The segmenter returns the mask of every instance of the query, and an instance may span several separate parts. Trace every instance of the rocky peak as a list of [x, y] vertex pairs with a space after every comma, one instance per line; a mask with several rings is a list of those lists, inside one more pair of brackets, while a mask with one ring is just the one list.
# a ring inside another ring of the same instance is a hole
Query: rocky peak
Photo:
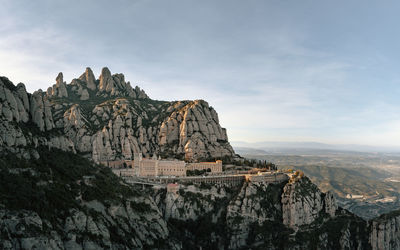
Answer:
[[[112, 75], [110, 71], [107, 67], [103, 68], [100, 75], [99, 80], [96, 80], [92, 70], [88, 67], [87, 67], [84, 73], [78, 78], [72, 80], [70, 84], [66, 84], [63, 79], [63, 74], [60, 72], [56, 78], [56, 84], [48, 88], [46, 95], [50, 98], [56, 97], [61, 98], [69, 98], [74, 99], [74, 96], [78, 96], [80, 100], [85, 101], [89, 99], [92, 95], [104, 98], [125, 97], [129, 97], [137, 99], [149, 99], [146, 93], [137, 86], [134, 88], [131, 87], [130, 82], [125, 82], [125, 77], [121, 73]], [[68, 95], [69, 91], [74, 93], [72, 97]]]
[[[85, 154], [97, 162], [106, 160], [123, 159], [131, 159], [133, 154], [141, 152], [145, 155], [160, 154], [164, 157], [174, 157], [195, 160], [213, 157], [233, 156], [234, 152], [228, 141], [226, 130], [219, 125], [217, 112], [203, 100], [190, 101], [168, 102], [151, 100], [139, 87], [132, 88], [123, 74], [112, 74], [108, 68], [103, 68], [99, 80], [96, 80], [91, 69], [86, 67], [85, 72], [78, 78], [72, 80], [70, 84], [64, 83], [63, 74], [59, 73], [56, 78], [56, 83], [45, 92], [37, 91], [32, 94], [28, 94], [23, 84], [15, 86], [5, 78], [0, 84], [0, 115], [7, 122], [19, 122], [18, 126], [10, 133], [11, 123], [0, 128], [0, 134], [3, 138], [0, 145], [15, 150], [21, 150], [25, 155], [27, 144], [34, 144], [33, 148], [41, 145], [75, 151]], [[29, 122], [34, 126], [29, 127], [23, 124]]]
[[96, 90], [96, 85], [95, 81], [96, 81], [95, 77], [92, 71], [88, 66], [85, 71], [79, 78], [80, 81], [86, 82], [88, 88], [92, 90]]
[[0, 77], [0, 86], [4, 87], [11, 91], [15, 90], [16, 88], [16, 86], [6, 77]]
[[101, 72], [101, 74], [99, 78], [100, 82], [99, 89], [101, 91], [109, 90], [108, 92], [110, 91], [113, 86], [113, 83], [111, 74], [110, 70], [106, 67], [104, 67]]
[[63, 73], [61, 72], [57, 75], [56, 80], [56, 85], [58, 86], [63, 83]]
[[63, 80], [63, 73], [61, 72], [57, 75], [56, 79], [56, 83], [52, 88], [48, 88], [47, 93], [49, 96], [56, 96], [61, 98], [64, 97], [68, 97], [67, 85], [66, 84]]
[[130, 97], [138, 99], [146, 99], [150, 98], [137, 86], [134, 88], [131, 87], [130, 82], [125, 82], [125, 77], [122, 73], [112, 75], [110, 71], [107, 67], [104, 67], [101, 72], [99, 79], [99, 85], [98, 87], [99, 91], [96, 95], [98, 96], [107, 97]]

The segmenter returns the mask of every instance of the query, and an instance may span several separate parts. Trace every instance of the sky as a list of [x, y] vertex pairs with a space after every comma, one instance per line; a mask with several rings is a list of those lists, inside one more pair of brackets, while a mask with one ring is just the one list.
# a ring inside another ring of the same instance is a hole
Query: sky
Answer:
[[152, 99], [165, 100], [204, 99], [218, 111], [221, 125], [227, 128], [229, 141], [308, 141], [337, 144], [355, 144], [381, 146], [400, 146], [400, 34], [398, 30], [400, 1], [307, 1], [288, 0], [210, 1], [170, 0], [62, 1], [44, 0], [30, 1], [0, 0], [0, 75], [6, 76], [15, 83], [23, 82], [30, 93], [40, 88], [44, 90], [54, 83], [58, 72], [63, 72], [66, 83], [80, 76], [89, 65], [97, 77], [102, 67], [106, 66], [114, 73], [124, 73], [126, 79], [144, 89]]

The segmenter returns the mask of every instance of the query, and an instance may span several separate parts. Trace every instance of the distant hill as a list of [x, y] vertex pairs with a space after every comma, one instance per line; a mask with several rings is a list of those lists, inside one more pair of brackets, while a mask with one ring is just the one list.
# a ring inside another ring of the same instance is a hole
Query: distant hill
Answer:
[[400, 147], [387, 147], [375, 146], [352, 144], [328, 144], [316, 142], [275, 142], [271, 141], [257, 142], [252, 143], [248, 142], [238, 141], [231, 141], [231, 145], [236, 149], [243, 149], [245, 148], [257, 150], [263, 150], [271, 153], [276, 152], [294, 152], [292, 153], [301, 152], [321, 152], [328, 151], [339, 152], [343, 151], [360, 152], [387, 152], [400, 153]]
[[[305, 155], [293, 154], [286, 155], [282, 154], [242, 154], [245, 158], [264, 160], [275, 163], [278, 169], [294, 169], [303, 171], [323, 192], [332, 191], [336, 196], [341, 206], [364, 218], [369, 219], [394, 210], [397, 210], [400, 205], [400, 182], [392, 181], [388, 181], [389, 179], [398, 180], [400, 175], [400, 157], [383, 154], [353, 153], [349, 152]], [[362, 199], [353, 199], [347, 195], [354, 195]]]

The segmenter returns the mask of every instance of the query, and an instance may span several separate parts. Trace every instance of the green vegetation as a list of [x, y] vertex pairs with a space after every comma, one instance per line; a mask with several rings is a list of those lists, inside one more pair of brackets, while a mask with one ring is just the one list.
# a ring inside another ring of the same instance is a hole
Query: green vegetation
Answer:
[[298, 180], [301, 184], [295, 186], [295, 193], [300, 197], [306, 197], [311, 195], [309, 194], [314, 194], [318, 192], [319, 192], [319, 190], [317, 186], [311, 182], [309, 178], [305, 177]]
[[373, 220], [375, 221], [382, 222], [382, 221], [386, 221], [396, 217], [400, 216], [400, 210], [395, 210], [397, 211], [393, 211], [386, 214], [384, 214]]
[[259, 200], [260, 205], [264, 210], [268, 211], [268, 215], [269, 214], [275, 218], [280, 218], [282, 215], [282, 211], [276, 207], [276, 205], [281, 203], [281, 197], [283, 189], [286, 183], [281, 183], [279, 184], [269, 184], [266, 189], [265, 191], [258, 189], [256, 195], [257, 196], [259, 197], [260, 201]]
[[[368, 241], [368, 229], [366, 221], [343, 210], [339, 210], [335, 218], [321, 217], [312, 224], [305, 226], [297, 233], [294, 243], [298, 244], [301, 243], [307, 243], [309, 249], [319, 249], [321, 241], [320, 238], [321, 234], [325, 234], [327, 238], [328, 249], [340, 249], [340, 240], [345, 230], [348, 229], [352, 234], [348, 241], [352, 244], [352, 249], [368, 249], [367, 245]], [[361, 243], [361, 247], [357, 245]]]
[[28, 160], [20, 159], [13, 155], [6, 152], [1, 152], [0, 167], [0, 202], [7, 208], [11, 210], [27, 209], [37, 212], [41, 217], [53, 221], [60, 217], [64, 217], [68, 216], [69, 210], [80, 206], [80, 196], [85, 201], [98, 200], [107, 203], [120, 202], [125, 201], [127, 197], [139, 195], [137, 191], [128, 186], [121, 183], [120, 179], [111, 172], [109, 168], [95, 165], [88, 160], [72, 153], [54, 149], [40, 148], [40, 158], [36, 160]]
[[226, 232], [227, 230], [225, 221], [221, 218], [217, 223], [212, 223], [212, 213], [206, 213], [200, 217], [195, 220], [190, 219], [185, 221], [171, 218], [167, 221], [171, 229], [170, 231], [172, 237], [181, 241], [183, 245], [183, 249], [196, 249], [200, 246], [204, 249], [218, 249], [219, 245], [219, 242], [214, 240], [210, 240], [210, 235], [214, 234], [218, 237], [221, 242], [225, 242]]
[[205, 174], [206, 173], [211, 172], [211, 170], [209, 167], [208, 169], [200, 170], [194, 169], [196, 170], [187, 170], [186, 173], [187, 176], [201, 176]]
[[[249, 246], [253, 249], [268, 249], [272, 246], [277, 249], [284, 249], [284, 247], [288, 241], [289, 235], [292, 231], [284, 226], [280, 221], [263, 221], [260, 226], [259, 222], [254, 222], [249, 225], [250, 230], [249, 231], [249, 236], [246, 241]], [[256, 247], [251, 247], [255, 243], [262, 243]]]
[[[210, 194], [204, 195], [201, 193], [196, 193], [185, 191], [183, 188], [179, 189], [178, 194], [182, 196], [186, 201], [192, 204], [197, 203], [192, 207], [199, 209], [200, 213], [196, 220], [187, 220], [170, 218], [168, 222], [172, 239], [177, 239], [183, 243], [183, 249], [198, 249], [200, 245], [204, 249], [220, 249], [221, 245], [228, 249], [229, 226], [228, 228], [226, 218], [228, 205], [232, 198], [237, 196], [242, 187], [232, 187], [224, 186], [219, 188], [224, 189], [227, 195], [224, 197], [213, 197], [216, 199], [212, 199]], [[215, 185], [205, 184], [203, 187], [200, 183], [200, 188], [204, 189], [213, 187]], [[211, 211], [206, 212], [204, 206], [209, 206], [211, 203]], [[185, 212], [183, 208], [178, 210], [182, 215]], [[243, 218], [239, 216], [236, 219], [237, 222], [241, 221]], [[214, 240], [210, 239], [210, 235], [214, 235]], [[217, 221], [213, 221], [218, 213]]]
[[13, 91], [17, 90], [17, 88], [8, 78], [1, 76], [0, 79], [9, 90]]
[[214, 162], [218, 160], [222, 160], [223, 163], [238, 166], [247, 166], [249, 167], [263, 169], [276, 170], [277, 168], [275, 164], [266, 160], [261, 160], [250, 158], [242, 158], [238, 160], [233, 157], [229, 156], [225, 156], [221, 157], [210, 157], [202, 158], [198, 159], [198, 161], [203, 162]]
[[383, 182], [381, 178], [387, 176], [382, 174], [382, 172], [369, 168], [354, 168], [350, 169], [346, 168], [337, 168], [322, 166], [296, 166], [294, 168], [302, 171], [324, 192], [331, 190], [340, 197], [344, 197], [348, 194], [353, 194], [376, 195], [377, 192], [385, 196], [392, 196], [397, 194], [400, 189], [400, 184], [395, 182]]
[[57, 136], [65, 134], [62, 128], [54, 128], [48, 131], [40, 131], [39, 127], [31, 120], [27, 120], [29, 121], [25, 123], [23, 122], [22, 121], [18, 123], [14, 121], [10, 123], [15, 127], [18, 128], [20, 128], [24, 135], [27, 136], [31, 133], [34, 136], [46, 137], [51, 136]]
[[271, 162], [267, 162], [267, 160], [265, 160], [249, 159], [245, 158], [241, 163], [243, 165], [244, 165], [256, 168], [264, 169], [275, 170], [277, 169], [275, 164]]
[[[295, 169], [293, 170], [303, 171], [306, 176], [310, 178], [312, 182], [318, 186], [322, 192], [332, 191], [337, 198], [339, 205], [366, 219], [371, 219], [385, 213], [398, 209], [400, 202], [400, 182], [398, 182], [400, 174], [400, 158], [398, 154], [373, 154], [349, 152], [335, 153], [330, 154], [325, 152], [325, 155], [248, 155], [245, 157], [253, 157], [261, 160], [274, 161], [280, 170]], [[363, 199], [351, 199], [347, 198], [347, 194], [358, 195], [363, 195]], [[389, 202], [381, 201], [384, 198], [388, 198]]]

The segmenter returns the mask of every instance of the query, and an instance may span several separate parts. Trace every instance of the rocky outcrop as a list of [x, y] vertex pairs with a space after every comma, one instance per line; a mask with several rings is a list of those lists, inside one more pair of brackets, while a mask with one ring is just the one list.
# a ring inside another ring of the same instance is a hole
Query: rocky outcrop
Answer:
[[225, 188], [222, 186], [214, 186], [209, 189], [200, 189], [199, 187], [192, 185], [184, 186], [176, 193], [171, 192], [167, 192], [165, 199], [163, 203], [164, 216], [167, 220], [171, 218], [175, 219], [184, 220], [197, 220], [201, 216], [214, 210], [215, 204], [220, 201], [227, 198], [227, 194]]
[[[298, 176], [290, 179], [247, 181], [213, 185], [204, 183], [199, 185], [184, 184], [165, 186], [156, 184], [152, 187], [137, 185], [128, 185], [112, 174], [107, 167], [93, 166], [91, 162], [75, 154], [41, 148], [42, 157], [21, 168], [17, 158], [17, 164], [4, 161], [10, 159], [15, 162], [15, 157], [0, 157], [0, 176], [4, 182], [0, 186], [3, 195], [0, 204], [0, 248], [9, 249], [155, 249], [273, 249], [370, 249], [370, 243], [385, 241], [381, 247], [396, 249], [396, 224], [385, 219], [385, 226], [375, 225], [379, 232], [373, 231], [368, 242], [368, 223], [341, 208], [335, 209], [335, 200], [333, 196], [322, 193], [305, 177]], [[291, 208], [287, 203], [287, 197], [293, 197], [308, 204], [315, 204], [319, 211], [316, 216], [313, 209], [303, 209], [293, 203]], [[296, 219], [294, 224], [286, 223], [284, 217], [289, 214]], [[392, 230], [393, 234], [382, 237], [381, 230]], [[20, 195], [21, 201], [15, 199], [15, 194]]]
[[392, 250], [400, 248], [400, 213], [397, 211], [387, 215], [383, 215], [376, 219], [370, 221], [370, 238], [369, 238], [372, 249], [377, 250], [389, 249]]
[[[156, 101], [149, 99], [145, 92], [138, 87], [132, 88], [129, 82], [126, 82], [123, 74], [112, 74], [108, 68], [103, 68], [98, 81], [91, 70], [87, 67], [85, 71], [78, 79], [73, 79], [69, 85], [64, 82], [63, 74], [59, 73], [56, 79], [56, 83], [45, 92], [39, 90], [31, 94], [27, 93], [23, 84], [15, 86], [6, 78], [0, 78], [0, 115], [2, 126], [8, 128], [0, 130], [3, 141], [0, 146], [11, 147], [25, 155], [31, 155], [26, 149], [27, 146], [49, 145], [63, 149], [72, 149], [91, 157], [95, 162], [118, 159], [131, 159], [135, 153], [142, 152], [146, 157], [155, 153], [164, 157], [185, 158], [191, 160], [229, 156], [233, 156], [234, 152], [228, 141], [226, 130], [220, 127], [217, 112], [203, 100], [170, 102]], [[30, 129], [33, 124], [38, 128]]]
[[[69, 211], [70, 215], [55, 225], [47, 220], [40, 217], [37, 213], [30, 211], [11, 211], [0, 208], [0, 230], [2, 233], [0, 247], [2, 249], [104, 249], [114, 249], [130, 247], [132, 249], [140, 249], [146, 246], [151, 246], [160, 240], [166, 240], [169, 234], [169, 231], [166, 223], [158, 212], [156, 207], [148, 200], [140, 199], [129, 200], [124, 204], [115, 204], [109, 207], [97, 201], [88, 202], [85, 206], [87, 210], [73, 209]], [[144, 213], [137, 211], [134, 204], [147, 204], [149, 209]], [[128, 239], [119, 242], [117, 237], [124, 238], [129, 238], [129, 245], [124, 244]]]
[[142, 99], [148, 99], [148, 97], [144, 91], [140, 90], [140, 88], [136, 86], [135, 90], [131, 87], [129, 82], [125, 82], [124, 75], [122, 74], [116, 74], [112, 75], [109, 69], [105, 67], [102, 69], [101, 74], [99, 78], [99, 84], [98, 88], [99, 92], [98, 91], [97, 95], [105, 97], [110, 96], [125, 96], [133, 98]]
[[288, 185], [285, 186], [282, 196], [283, 216], [283, 223], [287, 226], [296, 230], [303, 225], [312, 223], [315, 219], [319, 217], [319, 213], [324, 208], [324, 204], [321, 192], [308, 178], [302, 178], [295, 180], [291, 180]]
[[[237, 187], [232, 187], [221, 185], [207, 187], [189, 186], [181, 186], [177, 192], [158, 193], [155, 197], [156, 202], [166, 218], [173, 227], [184, 228], [179, 233], [184, 248], [192, 248], [200, 245], [205, 248], [236, 249], [368, 249], [366, 222], [344, 211], [337, 208], [335, 198], [330, 194], [324, 194], [306, 177], [296, 177], [289, 181], [283, 180], [277, 183], [261, 182], [246, 182]], [[202, 240], [200, 233], [207, 229], [208, 240]], [[288, 197], [296, 197], [297, 202], [289, 204]], [[287, 217], [290, 213], [293, 223], [288, 223]], [[299, 201], [303, 201], [304, 207], [299, 206]], [[223, 227], [223, 232], [217, 229]], [[317, 191], [317, 195], [313, 194]]]
[[46, 94], [49, 96], [60, 97], [58, 98], [68, 97], [67, 85], [66, 84], [63, 80], [63, 75], [61, 71], [56, 78], [56, 84], [51, 87], [48, 88]]
[[280, 223], [282, 216], [282, 207], [280, 199], [280, 194], [285, 183], [279, 185], [260, 183], [256, 183], [246, 182], [243, 186], [239, 193], [233, 201], [232, 200], [227, 208], [227, 224], [230, 229], [231, 227], [231, 233], [229, 241], [230, 242], [229, 249], [239, 249], [247, 246], [250, 235], [252, 233], [249, 229], [255, 226], [268, 225], [272, 227], [274, 223]]
[[314, 184], [306, 177], [292, 177], [288, 184], [284, 188], [282, 196], [283, 216], [283, 224], [295, 230], [297, 230], [300, 226], [309, 224], [319, 217], [322, 211], [332, 217], [334, 217], [337, 209], [338, 209], [335, 198], [331, 192], [325, 194], [320, 191], [315, 184]]
[[140, 187], [131, 187], [118, 178], [106, 167], [96, 166], [91, 162], [80, 156], [69, 152], [41, 147], [39, 159], [33, 159], [29, 161], [15, 157], [13, 153], [5, 151], [0, 152], [0, 177], [2, 181], [0, 185], [0, 249], [127, 249], [180, 249], [179, 245], [173, 240], [167, 240], [170, 234], [167, 223], [151, 196], [147, 193], [141, 193]]
[[325, 213], [331, 215], [329, 216], [334, 217], [338, 208], [338, 206], [335, 198], [333, 192], [329, 191], [326, 194], [325, 192], [324, 203], [325, 209]]
[[40, 90], [35, 92], [31, 95], [30, 102], [30, 111], [33, 123], [35, 123], [41, 132], [42, 131], [47, 131], [51, 130], [55, 127], [53, 119], [52, 110], [51, 104], [47, 96]]
[[96, 80], [94, 75], [92, 71], [89, 67], [87, 67], [85, 73], [84, 73], [79, 77], [79, 81], [80, 80], [86, 83], [88, 89], [95, 91], [97, 86], [96, 85]]
[[13, 121], [18, 122], [27, 122], [29, 119], [29, 105], [28, 96], [26, 92], [25, 87], [22, 83], [19, 84], [15, 87], [8, 79], [3, 77], [4, 78], [0, 78], [0, 114], [5, 120], [9, 122]]
[[159, 144], [161, 147], [161, 151], [171, 147], [175, 147], [178, 153], [184, 153], [186, 159], [189, 159], [205, 157], [220, 157], [226, 155], [232, 155], [233, 151], [228, 142], [226, 130], [220, 127], [217, 113], [213, 108], [209, 106], [207, 102], [200, 100], [186, 103], [184, 102], [179, 102], [167, 109], [170, 113], [169, 117], [162, 122], [159, 133]]

